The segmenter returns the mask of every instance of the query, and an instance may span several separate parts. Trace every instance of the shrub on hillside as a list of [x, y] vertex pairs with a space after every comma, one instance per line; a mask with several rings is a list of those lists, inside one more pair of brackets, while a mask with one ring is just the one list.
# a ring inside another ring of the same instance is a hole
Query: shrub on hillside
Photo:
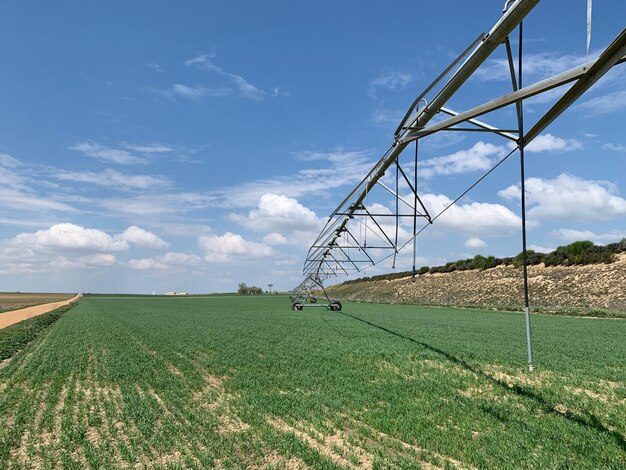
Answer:
[[590, 247], [594, 246], [593, 242], [589, 241], [577, 241], [567, 245], [557, 247], [556, 252], [558, 254], [560, 254], [567, 260], [568, 264], [580, 264], [584, 256], [585, 251]]
[[528, 250], [527, 263], [530, 265], [535, 265], [540, 264], [544, 261], [545, 257], [545, 253], [535, 252], [532, 250]]
[[492, 256], [488, 258], [481, 255], [476, 255], [473, 259], [473, 265], [474, 269], [486, 269], [490, 262], [489, 258], [493, 259], [493, 257]]
[[568, 245], [560, 246], [553, 252], [545, 257], [550, 260], [545, 262], [547, 266], [564, 265], [578, 265], [604, 263], [609, 263], [615, 260], [614, 252], [607, 246], [599, 246], [590, 241], [577, 241]]
[[615, 243], [608, 244], [604, 247], [612, 253], [617, 254], [624, 252], [626, 252], [626, 238], [624, 238], [620, 241]]
[[[545, 261], [546, 254], [536, 252], [533, 250], [527, 250], [527, 265], [534, 265], [539, 264]], [[523, 256], [524, 254], [522, 250], [517, 256], [513, 258], [512, 264], [516, 267], [521, 267], [523, 264]]]
[[591, 264], [606, 263], [610, 263], [615, 261], [615, 254], [605, 246], [590, 245], [585, 251], [580, 259], [579, 264]]
[[[615, 254], [626, 252], [626, 237], [622, 241], [602, 246], [596, 245], [590, 241], [577, 241], [568, 245], [560, 246], [554, 251], [546, 254], [537, 252], [533, 250], [527, 250], [527, 265], [534, 265], [543, 263], [547, 266], [556, 266], [579, 265], [603, 263], [610, 263], [616, 260]], [[497, 258], [493, 256], [485, 257], [481, 255], [477, 255], [472, 258], [449, 262], [442, 266], [422, 267], [415, 274], [422, 275], [428, 273], [445, 273], [477, 269], [483, 270], [493, 268], [502, 265], [513, 265], [519, 268], [523, 263], [523, 252], [514, 257]], [[397, 279], [414, 275], [412, 271], [404, 271], [402, 272], [392, 273], [345, 281], [343, 284], [348, 285], [356, 282]]]

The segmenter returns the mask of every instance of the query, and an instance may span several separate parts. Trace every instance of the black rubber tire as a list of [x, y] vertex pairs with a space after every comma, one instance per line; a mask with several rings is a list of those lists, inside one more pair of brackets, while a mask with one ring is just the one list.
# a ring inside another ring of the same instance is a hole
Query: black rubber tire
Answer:
[[302, 304], [298, 303], [299, 302], [294, 302], [292, 306], [292, 309], [295, 311], [301, 311], [303, 308]]
[[313, 304], [317, 303], [317, 298], [315, 297], [310, 297], [310, 303], [314, 303]]

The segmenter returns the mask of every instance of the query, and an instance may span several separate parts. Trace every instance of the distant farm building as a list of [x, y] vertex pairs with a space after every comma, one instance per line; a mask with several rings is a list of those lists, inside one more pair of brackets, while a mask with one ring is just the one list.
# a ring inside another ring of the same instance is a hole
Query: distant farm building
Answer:
[[171, 291], [167, 292], [163, 295], [170, 296], [186, 296], [189, 294], [186, 292], [180, 292]]

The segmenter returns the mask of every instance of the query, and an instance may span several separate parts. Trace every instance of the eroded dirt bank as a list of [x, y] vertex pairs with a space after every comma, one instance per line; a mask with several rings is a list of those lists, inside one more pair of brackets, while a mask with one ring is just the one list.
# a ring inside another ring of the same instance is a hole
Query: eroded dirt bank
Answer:
[[[522, 269], [511, 266], [502, 266], [486, 270], [458, 271], [442, 274], [429, 274], [416, 276], [414, 283], [410, 277], [394, 280], [369, 281], [330, 287], [332, 295], [347, 300], [378, 302], [410, 303], [432, 305], [509, 308], [517, 308], [523, 306], [523, 288]], [[626, 254], [621, 254], [616, 262], [609, 264], [546, 267], [542, 264], [529, 267], [529, 286], [532, 305], [546, 309], [588, 308], [626, 311]]]

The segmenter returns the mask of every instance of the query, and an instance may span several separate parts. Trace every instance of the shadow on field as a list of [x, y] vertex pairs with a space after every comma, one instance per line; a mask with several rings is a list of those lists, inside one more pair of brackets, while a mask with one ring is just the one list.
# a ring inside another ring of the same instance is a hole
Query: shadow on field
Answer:
[[579, 425], [594, 429], [611, 437], [619, 447], [626, 451], [626, 441], [622, 435], [618, 432], [607, 428], [596, 416], [585, 411], [580, 415], [574, 413], [568, 410], [564, 411], [557, 409], [556, 405], [549, 402], [541, 395], [534, 391], [516, 384], [511, 385], [470, 364], [464, 360], [436, 347], [394, 331], [382, 326], [348, 313], [344, 312], [338, 312], [341, 314], [400, 338], [411, 342], [423, 348], [440, 355], [457, 365], [481, 377], [497, 386], [532, 400], [546, 412], [569, 420]]

